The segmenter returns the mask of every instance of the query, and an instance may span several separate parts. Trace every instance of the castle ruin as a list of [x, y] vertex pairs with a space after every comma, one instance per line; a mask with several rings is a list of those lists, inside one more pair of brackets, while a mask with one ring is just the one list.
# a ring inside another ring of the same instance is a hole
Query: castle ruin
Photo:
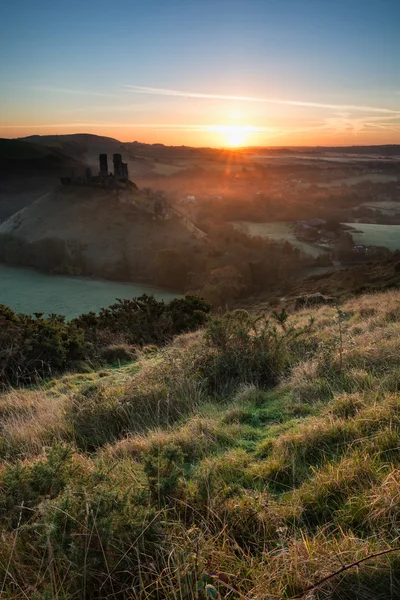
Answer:
[[108, 170], [108, 158], [106, 153], [101, 153], [99, 156], [99, 176], [92, 176], [91, 168], [86, 168], [83, 177], [60, 177], [62, 185], [81, 185], [97, 187], [113, 187], [120, 188], [126, 187], [129, 183], [128, 165], [122, 161], [122, 155], [118, 153], [113, 154], [113, 161], [114, 173], [110, 173]]

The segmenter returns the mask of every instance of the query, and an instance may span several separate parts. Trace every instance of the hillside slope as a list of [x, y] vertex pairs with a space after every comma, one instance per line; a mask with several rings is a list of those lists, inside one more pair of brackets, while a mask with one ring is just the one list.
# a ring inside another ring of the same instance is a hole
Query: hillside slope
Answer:
[[400, 371], [397, 363], [400, 350], [400, 290], [361, 296], [340, 306], [298, 311], [285, 321], [256, 321], [242, 310], [212, 321], [206, 331], [183, 335], [162, 351], [140, 352], [136, 362], [95, 373], [69, 375], [32, 390], [12, 390], [1, 397], [1, 451], [0, 492], [2, 539], [1, 562], [9, 566], [3, 573], [4, 599], [31, 596], [33, 589], [38, 597], [160, 599], [241, 598], [263, 600], [283, 598], [384, 600], [400, 596], [400, 553], [398, 547], [400, 515]]
[[201, 243], [197, 241], [177, 218], [159, 221], [155, 221], [151, 215], [142, 210], [138, 210], [132, 202], [145, 202], [139, 192], [126, 190], [118, 191], [76, 186], [66, 187], [61, 186], [10, 218], [0, 226], [0, 247], [3, 260], [15, 264], [30, 264], [34, 253], [28, 249], [36, 244], [53, 243], [54, 254], [61, 253], [59, 264], [68, 264], [84, 273], [113, 278], [123, 278], [136, 280], [148, 277], [156, 254], [160, 249], [177, 247], [184, 251], [190, 248], [202, 248]]
[[45, 145], [20, 140], [0, 139], [0, 222], [15, 213], [58, 185], [60, 176], [69, 175], [73, 170], [78, 173], [83, 172], [85, 167], [80, 159], [63, 151], [62, 149], [49, 147]]
[[398, 288], [400, 285], [400, 254], [396, 254], [388, 260], [371, 261], [355, 266], [342, 269], [333, 270], [328, 272], [306, 278], [293, 287], [289, 295], [293, 296], [303, 294], [321, 293], [335, 296], [339, 298], [347, 297], [354, 295], [388, 289]]
[[128, 163], [129, 172], [132, 178], [145, 175], [150, 172], [154, 167], [151, 154], [148, 156], [140, 156], [135, 145], [122, 142], [114, 138], [82, 133], [77, 134], [59, 135], [47, 135], [43, 136], [37, 135], [22, 139], [27, 142], [32, 143], [38, 146], [44, 146], [54, 150], [58, 150], [78, 160], [82, 161], [96, 171], [98, 170], [98, 158], [100, 153], [107, 153], [110, 159], [113, 153], [122, 153], [126, 162]]

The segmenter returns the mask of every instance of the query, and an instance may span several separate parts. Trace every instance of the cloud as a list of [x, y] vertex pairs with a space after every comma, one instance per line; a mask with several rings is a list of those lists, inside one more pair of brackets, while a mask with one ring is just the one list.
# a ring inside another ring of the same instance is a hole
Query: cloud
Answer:
[[68, 115], [76, 115], [88, 113], [91, 114], [105, 112], [105, 113], [130, 112], [148, 112], [148, 105], [140, 104], [109, 104], [97, 105], [93, 103], [88, 106], [79, 106], [75, 108], [63, 108], [57, 109], [57, 114]]
[[70, 88], [62, 88], [44, 85], [38, 85], [34, 85], [22, 86], [26, 89], [37, 91], [62, 94], [75, 95], [94, 96], [99, 97], [120, 98], [120, 95], [113, 93], [100, 92], [91, 90]]
[[352, 111], [373, 112], [391, 114], [400, 114], [400, 110], [396, 110], [385, 108], [360, 105], [346, 104], [336, 104], [312, 102], [300, 100], [290, 100], [230, 95], [202, 93], [196, 92], [191, 92], [161, 88], [127, 85], [122, 86], [133, 93], [175, 97], [207, 99], [217, 99], [222, 100], [250, 102], [303, 107], [332, 109], [340, 111]]
[[[136, 123], [116, 122], [88, 121], [75, 122], [65, 123], [33, 124], [0, 124], [1, 128], [46, 128], [69, 127], [124, 127], [146, 129], [162, 129], [196, 131], [220, 131], [222, 132], [230, 130], [230, 126], [205, 124], [184, 124], [162, 123]], [[237, 126], [237, 129], [252, 133], [276, 131], [274, 128], [245, 125], [243, 126]]]
[[338, 115], [326, 118], [325, 121], [326, 127], [332, 131], [337, 133], [348, 132], [359, 133], [376, 129], [380, 129], [395, 132], [400, 131], [400, 124], [396, 121], [400, 118], [400, 114], [393, 114], [389, 116], [371, 116], [361, 117], [339, 116]]

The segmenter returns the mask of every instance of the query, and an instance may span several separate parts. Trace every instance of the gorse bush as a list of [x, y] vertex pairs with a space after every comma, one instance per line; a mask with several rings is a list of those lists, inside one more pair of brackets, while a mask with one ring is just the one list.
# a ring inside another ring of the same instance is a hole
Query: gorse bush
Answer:
[[[67, 447], [60, 446], [47, 451], [46, 456], [30, 465], [19, 464], [8, 467], [0, 479], [0, 499], [2, 532], [6, 538], [18, 527], [18, 544], [20, 548], [30, 545], [36, 549], [24, 558], [25, 584], [41, 593], [36, 597], [51, 598], [51, 583], [37, 581], [37, 569], [41, 569], [38, 557], [57, 565], [57, 577], [68, 582], [63, 598], [69, 598], [76, 595], [90, 599], [112, 597], [124, 598], [124, 590], [128, 590], [146, 580], [146, 573], [140, 575], [139, 566], [146, 562], [146, 557], [151, 556], [155, 568], [163, 544], [160, 534], [159, 519], [155, 508], [148, 503], [148, 495], [144, 487], [132, 487], [132, 478], [126, 486], [122, 478], [117, 478], [100, 464], [94, 467]], [[19, 585], [14, 583], [19, 577], [19, 572], [11, 567], [11, 582], [5, 593], [5, 597], [17, 597]], [[119, 593], [114, 595], [114, 585]]]
[[158, 301], [153, 297], [146, 294], [132, 300], [119, 300], [108, 308], [102, 309], [99, 314], [89, 313], [81, 316], [73, 321], [78, 327], [84, 328], [88, 335], [95, 338], [101, 333], [108, 332], [111, 338], [116, 334], [122, 336], [126, 343], [139, 345], [148, 344], [162, 344], [171, 340], [174, 335], [197, 329], [206, 323], [207, 315], [211, 309], [211, 305], [198, 296], [188, 296], [175, 299], [166, 305], [163, 301]]
[[144, 470], [147, 476], [150, 491], [153, 499], [160, 505], [167, 502], [179, 493], [178, 488], [183, 471], [182, 468], [184, 460], [184, 455], [182, 450], [178, 445], [171, 442], [161, 446], [154, 443], [147, 454], [144, 463]]
[[44, 319], [40, 313], [34, 317], [15, 313], [5, 306], [0, 306], [0, 383], [8, 383], [17, 385], [35, 382], [39, 378], [48, 377], [72, 368], [81, 360], [90, 360], [93, 356], [93, 347], [85, 338], [85, 332], [74, 323], [65, 323], [64, 318], [54, 315]]
[[201, 374], [208, 382], [212, 392], [219, 394], [231, 391], [241, 384], [256, 384], [266, 387], [276, 384], [278, 380], [295, 360], [302, 343], [307, 343], [303, 335], [310, 330], [311, 325], [300, 327], [286, 326], [287, 315], [282, 313], [271, 318], [263, 316], [257, 318], [242, 309], [227, 313], [221, 317], [212, 318], [206, 330], [205, 336], [208, 347], [210, 351], [204, 355], [204, 359], [200, 366]]
[[107, 361], [112, 363], [117, 361], [132, 360], [135, 356], [134, 346], [140, 346], [144, 344], [164, 344], [175, 335], [198, 328], [206, 322], [211, 306], [199, 297], [193, 296], [178, 298], [167, 304], [145, 295], [132, 300], [120, 300], [115, 304], [100, 311], [99, 316], [92, 312], [66, 323], [64, 316], [52, 315], [46, 318], [38, 312], [34, 317], [15, 313], [7, 307], [0, 305], [0, 384], [24, 385], [76, 368], [83, 360], [87, 363]]
[[19, 463], [15, 465], [10, 465], [0, 474], [0, 504], [1, 520], [6, 522], [9, 526], [16, 527], [18, 523], [24, 522], [31, 517], [31, 511], [45, 498], [55, 497], [64, 489], [72, 474], [72, 452], [70, 447], [60, 445], [51, 448], [44, 459], [36, 462], [32, 465], [23, 465]]

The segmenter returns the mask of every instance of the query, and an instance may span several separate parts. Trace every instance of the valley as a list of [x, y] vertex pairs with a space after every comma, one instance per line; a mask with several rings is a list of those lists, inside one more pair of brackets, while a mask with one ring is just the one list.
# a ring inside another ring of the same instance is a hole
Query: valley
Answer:
[[168, 301], [176, 297], [175, 293], [149, 285], [115, 282], [91, 278], [56, 275], [50, 275], [37, 270], [0, 264], [0, 304], [6, 305], [16, 312], [30, 315], [36, 313], [42, 313], [46, 316], [53, 313], [64, 316], [68, 319], [76, 318], [83, 313], [93, 312], [99, 312], [102, 308], [113, 304], [117, 298], [133, 298], [146, 294], [153, 295], [156, 299]]
[[[224, 150], [143, 144], [86, 134], [60, 136], [35, 136], [21, 140], [3, 140], [1, 147], [4, 163], [0, 199], [0, 260], [12, 266], [34, 267], [50, 274], [102, 278], [172, 289], [178, 292], [199, 292], [216, 305], [229, 304], [259, 294], [279, 295], [293, 277], [297, 279], [319, 268], [339, 268], [387, 257], [399, 249], [397, 229], [400, 225], [400, 147], [253, 149]], [[124, 158], [132, 183], [114, 188], [97, 177], [99, 155], [108, 152]], [[74, 185], [60, 185], [55, 175], [66, 181], [77, 181]], [[91, 186], [84, 182], [87, 171], [93, 179]]]

